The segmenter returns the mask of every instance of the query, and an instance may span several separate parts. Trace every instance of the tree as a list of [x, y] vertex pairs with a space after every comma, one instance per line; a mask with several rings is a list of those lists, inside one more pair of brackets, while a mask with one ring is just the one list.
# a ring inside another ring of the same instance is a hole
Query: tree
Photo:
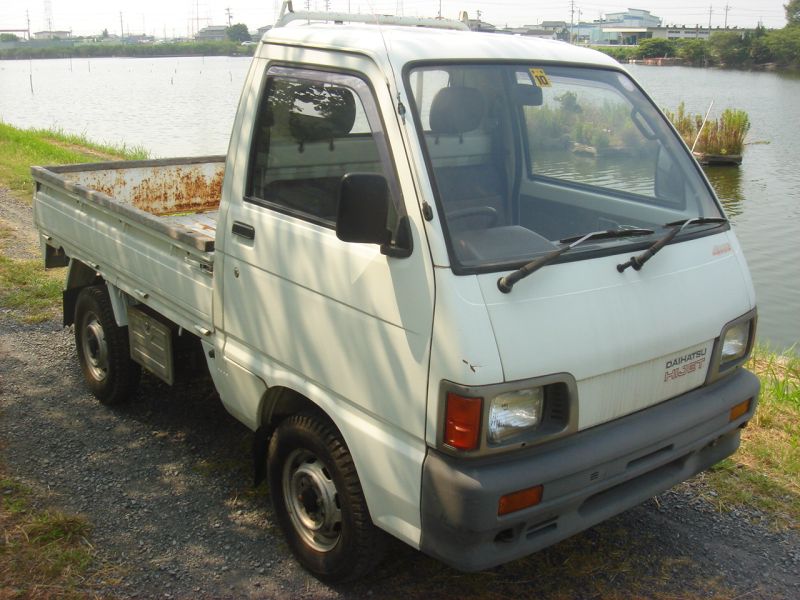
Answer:
[[708, 44], [710, 53], [718, 63], [728, 67], [735, 67], [743, 65], [749, 58], [750, 44], [750, 39], [744, 39], [740, 33], [731, 31], [719, 31], [712, 34], [709, 39]]
[[671, 40], [650, 38], [642, 40], [639, 44], [636, 52], [637, 58], [652, 58], [671, 57], [675, 56], [676, 48], [675, 42]]
[[789, 0], [789, 2], [784, 5], [786, 16], [788, 26], [795, 26], [800, 25], [800, 0]]
[[3, 33], [1, 34], [0, 35], [0, 42], [15, 42], [19, 40], [18, 36], [12, 33]]
[[109, 33], [107, 28], [104, 28], [101, 36], [104, 40], [105, 39], [109, 37]]
[[707, 44], [705, 40], [699, 38], [679, 40], [676, 54], [680, 58], [689, 63], [698, 66], [702, 65], [706, 62], [707, 48]]
[[251, 37], [246, 25], [242, 23], [238, 23], [228, 27], [226, 30], [226, 34], [229, 40], [236, 42], [240, 42], [251, 41]]

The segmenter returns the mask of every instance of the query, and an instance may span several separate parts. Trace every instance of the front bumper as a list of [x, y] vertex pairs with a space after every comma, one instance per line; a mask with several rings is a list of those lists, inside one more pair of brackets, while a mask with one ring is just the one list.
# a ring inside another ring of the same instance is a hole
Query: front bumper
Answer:
[[[519, 453], [476, 460], [459, 459], [430, 450], [423, 466], [421, 550], [456, 568], [467, 571], [486, 569], [531, 554], [638, 504], [724, 459], [738, 449], [740, 427], [753, 416], [759, 391], [759, 380], [751, 373], [742, 369], [722, 380], [625, 417]], [[500, 496], [540, 484], [544, 486], [541, 504], [504, 516], [496, 515]], [[751, 397], [750, 411], [733, 421], [729, 421], [730, 408]]]

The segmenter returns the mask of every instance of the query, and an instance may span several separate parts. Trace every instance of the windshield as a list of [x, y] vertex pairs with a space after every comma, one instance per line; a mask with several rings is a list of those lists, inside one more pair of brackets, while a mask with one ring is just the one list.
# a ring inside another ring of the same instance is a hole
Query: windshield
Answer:
[[407, 81], [414, 103], [454, 269], [461, 272], [509, 268], [556, 249], [561, 240], [599, 230], [645, 228], [654, 230], [653, 237], [620, 236], [588, 242], [569, 254], [588, 257], [599, 250], [624, 252], [623, 246], [647, 244], [665, 231], [665, 223], [696, 217], [719, 217], [723, 216], [690, 155], [657, 110], [625, 73], [610, 70], [546, 65], [453, 64], [412, 68]]

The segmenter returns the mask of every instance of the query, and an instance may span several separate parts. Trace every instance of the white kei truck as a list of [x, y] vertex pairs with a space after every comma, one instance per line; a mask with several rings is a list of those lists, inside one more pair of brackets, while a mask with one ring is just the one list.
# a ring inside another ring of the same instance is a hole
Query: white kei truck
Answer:
[[226, 156], [35, 167], [34, 212], [47, 267], [68, 266], [63, 299], [64, 324], [74, 324], [77, 353], [86, 383], [103, 404], [129, 400], [144, 368], [171, 384], [196, 357], [208, 371], [227, 411], [254, 432], [255, 482], [267, 479], [276, 519], [299, 563], [323, 581], [359, 578], [377, 563], [388, 534], [460, 570], [481, 570], [534, 553], [648, 499], [733, 454], [758, 401], [759, 380], [743, 367], [753, 345], [757, 318], [753, 286], [741, 248], [707, 179], [679, 136], [645, 92], [616, 61], [594, 51], [555, 41], [471, 32], [459, 21], [294, 12], [287, 2], [277, 25], [262, 37], [247, 75]]

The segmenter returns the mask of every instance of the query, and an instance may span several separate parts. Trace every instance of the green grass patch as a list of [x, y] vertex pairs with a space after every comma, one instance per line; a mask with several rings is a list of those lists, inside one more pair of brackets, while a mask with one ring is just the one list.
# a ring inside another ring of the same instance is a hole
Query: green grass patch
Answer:
[[0, 465], [0, 492], [2, 499], [0, 506], [0, 529], [2, 536], [0, 547], [0, 598], [28, 598], [45, 597], [49, 598], [82, 597], [95, 562], [93, 549], [87, 539], [91, 526], [83, 519], [58, 512], [36, 507], [34, 495], [30, 490], [2, 472]]
[[127, 159], [144, 159], [149, 155], [143, 148], [97, 144], [90, 141], [81, 135], [66, 134], [62, 131], [39, 129], [20, 129], [0, 122], [0, 184], [10, 189], [13, 195], [20, 199], [30, 201], [33, 191], [33, 183], [30, 173], [31, 165], [69, 164]]
[[63, 270], [45, 271], [40, 260], [13, 260], [0, 255], [0, 308], [9, 310], [14, 317], [26, 322], [40, 322], [57, 316], [60, 302], [63, 282]]
[[[29, 203], [33, 193], [33, 181], [30, 174], [30, 165], [70, 164], [101, 161], [145, 159], [148, 155], [144, 149], [96, 144], [79, 135], [73, 135], [58, 131], [38, 129], [23, 130], [0, 122], [0, 186], [7, 187], [15, 198]], [[0, 309], [10, 310], [13, 316], [28, 322], [37, 322], [56, 317], [60, 303], [63, 274], [61, 270], [46, 272], [38, 260], [14, 260], [0, 255]], [[17, 242], [14, 233], [0, 226], [0, 248], [6, 248]]]
[[747, 366], [760, 377], [762, 388], [760, 402], [754, 417], [742, 434], [742, 444], [739, 451], [702, 477], [715, 494], [707, 494], [705, 498], [724, 510], [740, 506], [747, 506], [764, 512], [772, 525], [777, 528], [800, 529], [800, 359], [795, 353], [777, 354], [758, 346]]

